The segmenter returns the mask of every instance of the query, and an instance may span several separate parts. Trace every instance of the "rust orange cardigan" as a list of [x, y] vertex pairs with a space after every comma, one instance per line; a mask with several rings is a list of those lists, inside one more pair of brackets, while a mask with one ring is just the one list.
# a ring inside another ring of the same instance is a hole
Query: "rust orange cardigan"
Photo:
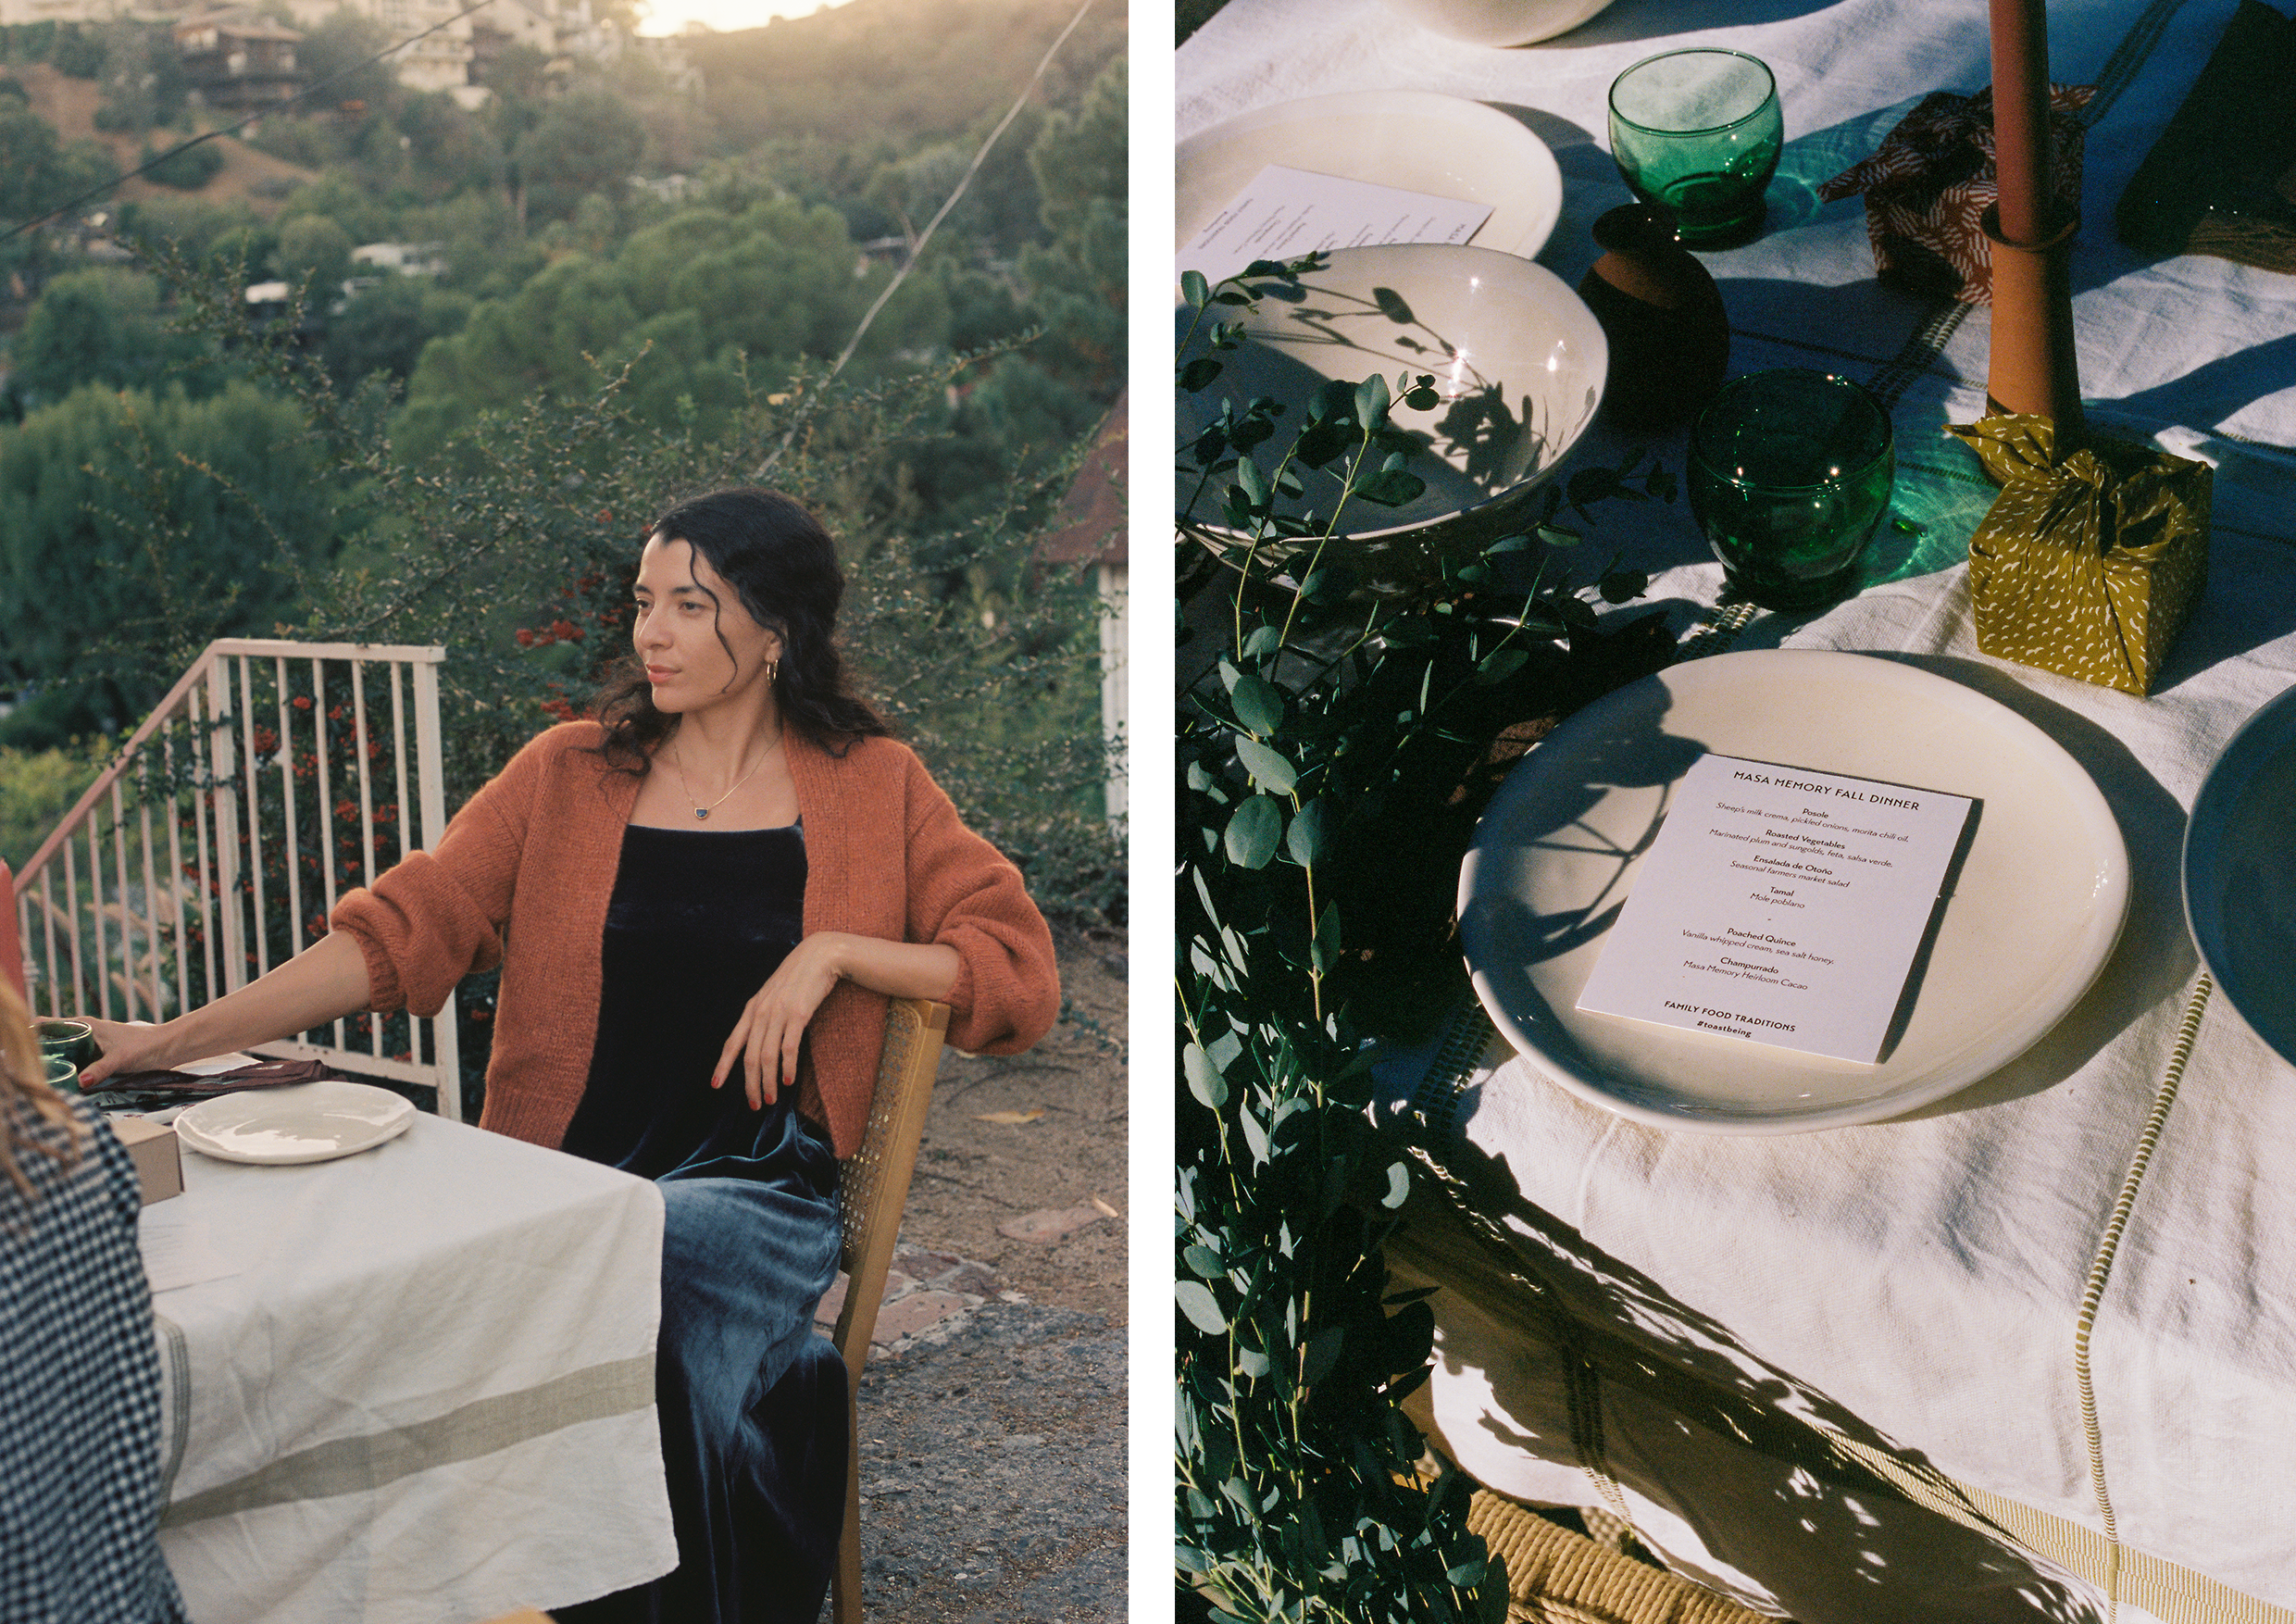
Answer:
[[[604, 736], [595, 721], [552, 728], [529, 744], [450, 821], [433, 852], [418, 852], [339, 903], [330, 922], [359, 942], [369, 975], [371, 1008], [436, 1013], [463, 974], [504, 966], [481, 1127], [555, 1148], [586, 1087], [601, 998], [603, 933], [622, 840], [640, 781], [589, 752]], [[860, 739], [841, 758], [789, 734], [786, 747], [804, 826], [807, 865], [803, 928], [954, 946], [961, 958], [947, 1041], [961, 1049], [1003, 1054], [1026, 1048], [1050, 1030], [1060, 1002], [1050, 933], [1014, 865], [967, 828], [912, 751], [886, 738]], [[859, 1148], [881, 1052], [886, 998], [848, 981], [838, 984], [808, 1025], [799, 1109], [828, 1130], [840, 1158]]]

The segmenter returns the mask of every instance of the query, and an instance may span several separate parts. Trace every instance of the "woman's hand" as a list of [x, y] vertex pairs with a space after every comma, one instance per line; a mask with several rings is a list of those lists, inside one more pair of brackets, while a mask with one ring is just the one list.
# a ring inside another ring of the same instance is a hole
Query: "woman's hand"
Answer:
[[753, 1110], [775, 1100], [781, 1086], [795, 1081], [801, 1043], [806, 1025], [842, 977], [841, 953], [844, 938], [842, 932], [819, 932], [803, 939], [743, 1008], [713, 1071], [711, 1087], [719, 1088], [738, 1063]]
[[106, 1079], [118, 1073], [169, 1069], [176, 1061], [168, 1028], [141, 1022], [131, 1024], [88, 1018], [82, 1018], [94, 1031], [100, 1056], [82, 1068], [79, 1081], [83, 1090], [93, 1091]]

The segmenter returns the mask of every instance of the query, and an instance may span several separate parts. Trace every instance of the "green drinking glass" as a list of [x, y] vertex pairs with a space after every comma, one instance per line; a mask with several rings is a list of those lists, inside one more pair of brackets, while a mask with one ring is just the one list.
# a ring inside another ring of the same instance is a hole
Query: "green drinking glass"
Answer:
[[1849, 585], [1859, 556], [1889, 507], [1894, 474], [1893, 436], [1888, 412], [1866, 389], [1840, 377], [1800, 368], [1753, 373], [1728, 383], [1695, 420], [1689, 445], [1687, 487], [1692, 513], [1738, 593], [1764, 607], [1789, 611], [1816, 607], [1839, 597]]
[[1776, 169], [1782, 145], [1782, 119], [1774, 76], [1759, 58], [1722, 48], [1691, 48], [1652, 56], [1626, 69], [1612, 84], [1609, 98], [1609, 124], [1613, 155], [1628, 187], [1642, 202], [1662, 206], [1674, 215], [1681, 242], [1693, 246], [1726, 246], [1749, 241], [1758, 232], [1765, 216], [1765, 190]]
[[59, 1018], [45, 1018], [36, 1021], [36, 1034], [44, 1055], [62, 1057], [77, 1068], [83, 1068], [97, 1058], [98, 1051], [92, 1027], [83, 1021]]

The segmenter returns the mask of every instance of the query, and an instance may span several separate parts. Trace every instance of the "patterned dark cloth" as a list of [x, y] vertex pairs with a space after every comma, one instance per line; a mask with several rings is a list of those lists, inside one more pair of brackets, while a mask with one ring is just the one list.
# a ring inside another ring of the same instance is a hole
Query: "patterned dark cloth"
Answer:
[[[1816, 196], [1828, 202], [1863, 193], [1877, 274], [1882, 280], [1925, 296], [1952, 298], [1967, 304], [1990, 304], [1990, 250], [1979, 222], [1984, 212], [1999, 201], [1990, 87], [1968, 96], [1942, 91], [1930, 94], [1894, 127], [1875, 155], [1819, 185]], [[2084, 128], [2076, 115], [2095, 94], [2094, 86], [2050, 86], [2051, 186], [2060, 209], [2078, 209]]]
[[96, 1113], [75, 1101], [72, 1107], [85, 1126], [78, 1162], [63, 1167], [25, 1142], [60, 1145], [63, 1132], [6, 1101], [0, 1109], [16, 1111], [17, 1159], [38, 1193], [29, 1201], [12, 1180], [0, 1175], [0, 1624], [181, 1624], [186, 1613], [156, 1543], [161, 1500], [161, 1373], [148, 1285], [137, 1243], [140, 1188], [131, 1158]]
[[602, 944], [604, 983], [592, 1075], [562, 1148], [656, 1181], [664, 1196], [666, 1227], [656, 1393], [680, 1568], [649, 1586], [555, 1613], [562, 1624], [814, 1624], [828, 1589], [842, 1519], [847, 1453], [845, 1368], [831, 1344], [812, 1329], [814, 1308], [836, 1275], [840, 1243], [835, 1157], [824, 1132], [796, 1111], [794, 1089], [754, 1112], [736, 1076], [713, 1092], [707, 1079], [742, 1009], [801, 938], [806, 861], [801, 827], [730, 832], [628, 828]]

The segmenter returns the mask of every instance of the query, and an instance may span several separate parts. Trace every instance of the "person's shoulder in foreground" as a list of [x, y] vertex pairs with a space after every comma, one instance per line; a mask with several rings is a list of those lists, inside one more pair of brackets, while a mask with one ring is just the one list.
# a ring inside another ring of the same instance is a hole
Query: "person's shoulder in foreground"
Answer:
[[0, 1620], [119, 1620], [122, 1624], [181, 1624], [186, 1614], [156, 1543], [162, 1501], [159, 1367], [150, 1295], [137, 1241], [140, 1187], [128, 1154], [93, 1109], [0, 1079]]

